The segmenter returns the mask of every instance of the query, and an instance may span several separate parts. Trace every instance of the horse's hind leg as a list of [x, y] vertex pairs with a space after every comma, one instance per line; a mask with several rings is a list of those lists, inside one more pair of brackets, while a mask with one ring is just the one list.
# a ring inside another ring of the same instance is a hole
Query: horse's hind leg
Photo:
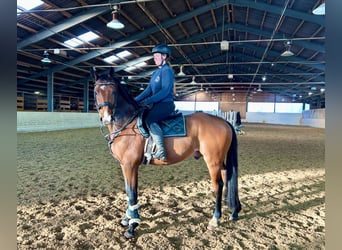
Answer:
[[220, 164], [207, 164], [209, 169], [210, 175], [214, 190], [216, 198], [216, 200], [214, 212], [213, 217], [210, 221], [208, 227], [208, 229], [213, 229], [217, 227], [218, 227], [218, 220], [221, 218], [222, 214], [222, 197], [223, 185], [224, 185], [221, 174], [221, 169]]
[[222, 169], [224, 170], [221, 170], [221, 174], [223, 182], [223, 191], [222, 193], [223, 201], [225, 204], [229, 201], [227, 199], [228, 193], [227, 177], [227, 173], [226, 169]]

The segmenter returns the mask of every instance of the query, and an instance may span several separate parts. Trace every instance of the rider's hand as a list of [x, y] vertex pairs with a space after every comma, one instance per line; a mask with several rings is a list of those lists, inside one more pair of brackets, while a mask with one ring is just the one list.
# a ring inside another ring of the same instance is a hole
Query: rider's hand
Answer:
[[140, 106], [145, 108], [150, 109], [152, 106], [152, 104], [149, 104], [145, 101], [141, 101], [139, 104]]

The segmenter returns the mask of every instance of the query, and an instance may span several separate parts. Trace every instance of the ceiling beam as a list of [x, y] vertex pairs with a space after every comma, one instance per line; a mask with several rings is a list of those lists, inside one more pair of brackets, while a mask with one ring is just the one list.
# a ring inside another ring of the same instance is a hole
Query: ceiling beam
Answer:
[[36, 43], [47, 38], [72, 27], [76, 25], [86, 21], [101, 14], [108, 12], [110, 12], [110, 8], [106, 7], [101, 7], [97, 8], [91, 9], [73, 17], [65, 21], [60, 22], [60, 23], [48, 28], [45, 30], [35, 34], [17, 43], [17, 50], [20, 50], [34, 43]]
[[[114, 50], [147, 37], [151, 34], [158, 32], [160, 28], [156, 26], [151, 27], [146, 29], [145, 32], [139, 32], [133, 35], [128, 38], [123, 39], [115, 43], [107, 45], [107, 48], [101, 49], [96, 51], [92, 51], [88, 53], [66, 63], [66, 64], [71, 66], [94, 58], [100, 55], [108, 53]], [[167, 28], [189, 19], [193, 17], [214, 9], [219, 8], [227, 4], [227, 0], [219, 0], [195, 9], [188, 13], [182, 14], [175, 18], [170, 19], [161, 23], [160, 26], [164, 28]], [[59, 65], [47, 70], [41, 72], [35, 75], [31, 76], [31, 79], [35, 79], [40, 77], [44, 75], [48, 75], [49, 73], [59, 71], [64, 69], [69, 66], [63, 65]], [[23, 80], [18, 83], [23, 83], [29, 81], [29, 79]]]
[[[270, 4], [259, 2], [261, 1], [249, 0], [229, 0], [229, 4], [236, 6], [250, 8], [256, 9], [261, 11], [265, 11], [276, 14], [281, 14], [283, 10], [283, 6], [279, 5]], [[305, 21], [318, 24], [324, 26], [325, 24], [325, 20], [324, 16], [310, 14], [306, 12], [303, 12], [294, 10], [287, 8], [284, 13], [284, 16], [290, 17], [301, 20], [305, 20]]]
[[[236, 30], [240, 30], [247, 29], [249, 33], [261, 34], [266, 37], [271, 37], [272, 34], [269, 32], [261, 31], [258, 29], [253, 28], [244, 26], [239, 24], [229, 24], [228, 26], [224, 26], [226, 30], [232, 29]], [[192, 36], [188, 39], [183, 40], [178, 43], [189, 43], [201, 40], [213, 35], [217, 33], [222, 31], [222, 25], [216, 29], [212, 29], [204, 33], [198, 35]], [[325, 47], [316, 43], [311, 42], [301, 41], [294, 40], [293, 43], [306, 48], [314, 51], [318, 51], [324, 53], [325, 51]], [[231, 41], [231, 46], [244, 47], [255, 50], [259, 50], [262, 54], [264, 52], [258, 47], [245, 42]], [[208, 50], [203, 50], [193, 54], [192, 56], [196, 56], [200, 57], [200, 56], [208, 53], [212, 50], [219, 49], [219, 46], [209, 46]], [[323, 71], [325, 71], [325, 65], [311, 65], [310, 67]], [[279, 57], [279, 51], [270, 51], [270, 55], [274, 57]], [[291, 57], [291, 60], [297, 61], [304, 60], [297, 57]], [[275, 36], [275, 39], [280, 39], [283, 37]], [[181, 60], [177, 62], [181, 64]], [[189, 57], [191, 58], [191, 54]]]

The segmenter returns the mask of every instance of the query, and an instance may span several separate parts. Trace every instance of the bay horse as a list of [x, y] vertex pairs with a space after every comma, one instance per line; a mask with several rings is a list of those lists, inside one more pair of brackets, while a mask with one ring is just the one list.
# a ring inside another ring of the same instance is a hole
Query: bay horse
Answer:
[[[208, 229], [215, 229], [218, 225], [218, 221], [222, 214], [221, 212], [222, 194], [232, 212], [229, 220], [237, 220], [241, 206], [238, 194], [238, 163], [237, 138], [234, 127], [228, 122], [222, 118], [202, 112], [196, 112], [189, 115], [185, 115], [186, 135], [181, 137], [172, 137], [164, 138], [167, 158], [165, 162], [155, 159], [150, 160], [150, 165], [172, 165], [193, 156], [198, 160], [202, 155], [209, 171], [215, 194], [216, 200], [213, 216], [209, 222]], [[106, 125], [109, 132], [106, 136], [111, 154], [120, 163], [124, 179], [128, 205], [126, 213], [120, 223], [123, 227], [128, 227], [124, 234], [127, 240], [134, 237], [136, 228], [140, 223], [140, 216], [138, 212], [138, 170], [143, 161], [146, 138], [139, 131], [137, 125], [138, 114], [143, 110], [116, 78], [112, 67], [108, 74], [99, 75], [93, 68], [91, 72], [94, 79], [94, 94], [95, 104], [101, 120], [101, 128]]]

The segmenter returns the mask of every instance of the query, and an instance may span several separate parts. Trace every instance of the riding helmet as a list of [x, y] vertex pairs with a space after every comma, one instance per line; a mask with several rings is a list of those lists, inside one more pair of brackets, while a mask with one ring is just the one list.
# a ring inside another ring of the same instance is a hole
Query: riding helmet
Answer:
[[171, 58], [171, 49], [166, 45], [162, 44], [160, 45], [156, 45], [152, 50], [153, 55], [155, 53], [167, 54], [169, 58], [170, 56]]

